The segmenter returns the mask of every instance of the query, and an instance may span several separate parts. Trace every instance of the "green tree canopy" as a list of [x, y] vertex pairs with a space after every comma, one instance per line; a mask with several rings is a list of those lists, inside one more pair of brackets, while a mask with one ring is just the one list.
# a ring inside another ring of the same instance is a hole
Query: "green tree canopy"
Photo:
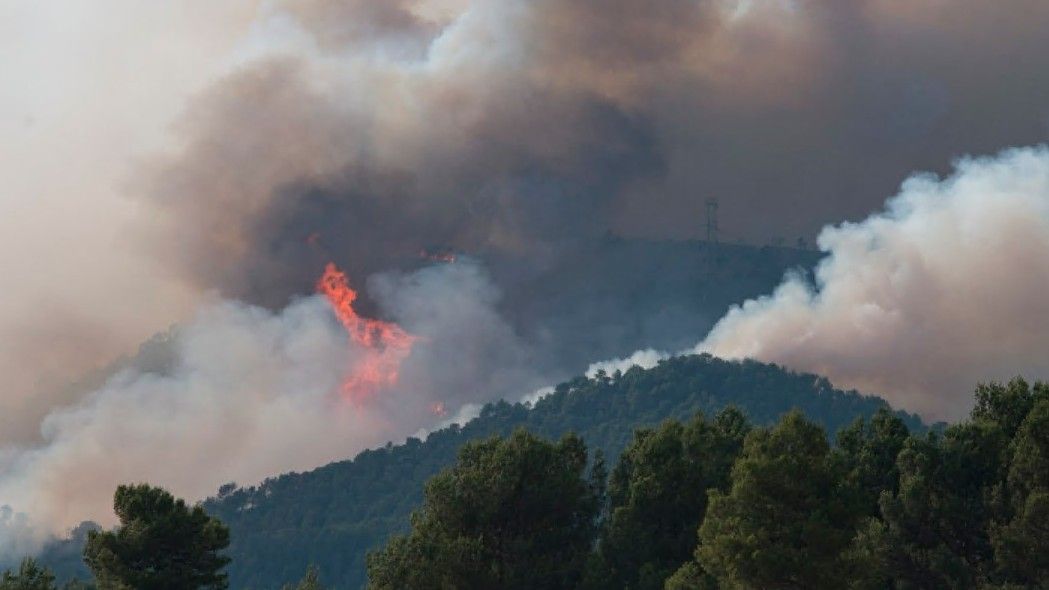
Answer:
[[1018, 378], [1005, 385], [995, 384], [978, 386], [970, 420], [950, 426], [942, 433], [908, 439], [897, 458], [898, 483], [883, 490], [880, 500], [880, 520], [871, 520], [857, 538], [857, 552], [868, 560], [868, 572], [878, 572], [869, 583], [878, 588], [923, 588], [930, 587], [979, 588], [1011, 580], [1024, 583], [1041, 568], [1034, 563], [1045, 553], [1045, 536], [1039, 541], [1037, 518], [1046, 511], [1036, 494], [1027, 493], [1038, 487], [1046, 466], [1039, 461], [1038, 436], [1028, 437], [1027, 433], [1038, 432], [1035, 408], [1049, 398], [1044, 384], [1032, 387]]
[[17, 571], [13, 572], [9, 570], [4, 572], [0, 578], [0, 590], [55, 590], [55, 577], [49, 570], [41, 566], [33, 558], [25, 558], [21, 562]]
[[1008, 582], [1034, 588], [1049, 588], [1049, 396], [1042, 395], [1022, 421], [1013, 445], [1012, 459], [1006, 485], [1008, 498], [1003, 522], [992, 527], [992, 542], [1002, 578]]
[[701, 544], [696, 552], [701, 567], [716, 577], [723, 588], [793, 588], [813, 590], [842, 587], [843, 553], [853, 535], [855, 515], [848, 512], [849, 500], [842, 498], [842, 478], [829, 459], [830, 449], [824, 430], [795, 411], [788, 414], [773, 428], [752, 431], [747, 437], [741, 455], [732, 470], [732, 486], [726, 494], [712, 489], [706, 517], [700, 529]]
[[706, 511], [708, 489], [727, 489], [731, 468], [742, 447], [744, 438], [750, 427], [746, 419], [738, 409], [729, 407], [710, 422], [700, 414], [685, 424], [675, 421], [665, 421], [659, 428], [638, 430], [613, 471], [609, 484], [610, 515], [600, 541], [600, 562], [609, 571], [601, 577], [615, 579], [617, 587], [636, 589], [662, 589], [666, 579], [692, 555], [698, 542], [696, 531]]
[[456, 464], [428, 481], [423, 507], [412, 516], [412, 531], [406, 536], [394, 537], [385, 548], [368, 556], [369, 588], [376, 590], [413, 590], [453, 588], [497, 588], [507, 590], [562, 589], [575, 588], [584, 569], [593, 540], [603, 482], [585, 476], [588, 451], [580, 438], [570, 434], [557, 443], [548, 442], [519, 429], [506, 439], [496, 438], [466, 444], [461, 450]]
[[839, 432], [834, 456], [845, 473], [846, 483], [852, 490], [851, 497], [858, 503], [853, 509], [867, 516], [876, 516], [879, 512], [879, 497], [885, 491], [896, 493], [899, 476], [896, 459], [910, 436], [908, 428], [900, 417], [882, 408], [872, 416], [869, 422], [861, 418]]
[[220, 553], [229, 545], [229, 531], [220, 521], [207, 515], [201, 506], [191, 507], [162, 489], [142, 484], [118, 487], [114, 496], [114, 508], [121, 524], [113, 531], [90, 531], [84, 551], [84, 558], [95, 577], [99, 590], [223, 590], [229, 586], [223, 569], [230, 560]]

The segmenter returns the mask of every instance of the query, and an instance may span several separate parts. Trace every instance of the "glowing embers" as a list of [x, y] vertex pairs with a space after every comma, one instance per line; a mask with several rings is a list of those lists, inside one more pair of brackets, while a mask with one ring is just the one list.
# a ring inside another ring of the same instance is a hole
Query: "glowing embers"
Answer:
[[391, 386], [397, 382], [401, 363], [408, 356], [417, 337], [406, 332], [396, 324], [379, 320], [359, 317], [352, 305], [357, 298], [357, 292], [350, 287], [346, 275], [330, 262], [317, 284], [317, 291], [327, 298], [340, 322], [346, 330], [352, 343], [363, 352], [353, 361], [341, 386], [342, 395], [356, 404], [367, 400], [381, 388]]

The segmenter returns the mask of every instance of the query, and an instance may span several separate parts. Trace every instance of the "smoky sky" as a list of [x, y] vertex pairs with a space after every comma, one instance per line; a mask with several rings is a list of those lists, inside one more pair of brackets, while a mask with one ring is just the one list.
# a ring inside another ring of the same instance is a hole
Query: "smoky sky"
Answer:
[[1035, 0], [941, 2], [881, 0], [766, 2], [599, 0], [478, 0], [437, 12], [432, 3], [311, 1], [280, 4], [275, 13], [297, 40], [279, 55], [247, 62], [193, 101], [177, 128], [184, 145], [142, 174], [141, 194], [156, 210], [157, 227], [147, 233], [149, 246], [172, 269], [198, 286], [274, 306], [307, 289], [326, 259], [334, 259], [356, 274], [371, 274], [433, 249], [512, 255], [541, 264], [579, 241], [607, 233], [664, 238], [702, 236], [704, 200], [719, 197], [723, 239], [763, 243], [774, 237], [812, 237], [824, 223], [865, 217], [913, 170], [945, 171], [955, 157], [1044, 141], [1049, 135], [1049, 34], [1049, 5]]
[[[723, 242], [810, 239], [829, 222], [822, 249], [831, 258], [819, 293], [845, 293], [830, 310], [812, 287], [791, 278], [760, 312], [752, 301], [730, 314], [700, 350], [772, 360], [887, 396], [894, 403], [936, 417], [960, 416], [972, 381], [1043, 368], [1038, 328], [1045, 282], [1044, 248], [998, 249], [999, 256], [980, 258], [979, 241], [1009, 240], [1012, 217], [980, 233], [965, 224], [905, 232], [891, 247], [854, 256], [839, 245], [935, 215], [863, 222], [916, 170], [946, 173], [959, 157], [1049, 141], [1049, 2], [1032, 0], [289, 0], [228, 2], [228, 15], [204, 5], [177, 11], [112, 0], [106, 9], [85, 1], [74, 16], [98, 20], [88, 41], [42, 46], [41, 55], [69, 57], [94, 46], [93, 61], [28, 61], [18, 79], [85, 78], [92, 93], [30, 85], [17, 102], [69, 117], [40, 120], [48, 138], [2, 169], [4, 213], [4, 297], [0, 299], [1, 438], [2, 497], [45, 523], [48, 534], [108, 510], [108, 493], [119, 481], [145, 477], [197, 499], [230, 476], [245, 481], [312, 466], [432, 425], [429, 402], [447, 403], [450, 411], [550, 384], [588, 362], [644, 346], [673, 350], [700, 340], [724, 301], [704, 300], [706, 246], [665, 241], [703, 236], [705, 200], [719, 198]], [[347, 350], [328, 309], [308, 294], [328, 261], [339, 263], [362, 293], [361, 314], [395, 320], [426, 339], [403, 372], [404, 390], [365, 414], [332, 411], [329, 398]], [[985, 272], [1016, 286], [1014, 299], [996, 299], [997, 289], [979, 290], [991, 307], [964, 298], [928, 324], [944, 349], [996, 329], [1017, 335], [1001, 347], [986, 339], [950, 354], [898, 357], [933, 341], [917, 331], [934, 301], [909, 291], [892, 300], [913, 326], [880, 326], [873, 346], [849, 330], [884, 290], [850, 292], [854, 272], [893, 280], [877, 261], [919, 268], [934, 253], [939, 254], [928, 285], [967, 288]], [[992, 178], [975, 191], [955, 191], [956, 210], [987, 220], [991, 211], [1040, 224], [1029, 242], [1044, 246], [1045, 150], [1026, 168], [974, 163], [951, 178]], [[42, 373], [80, 374], [176, 323], [169, 373], [133, 364], [98, 387], [41, 397], [27, 382]], [[762, 292], [783, 270], [755, 264], [716, 284], [734, 302]], [[1014, 207], [984, 207], [986, 195], [1011, 177], [1041, 179]], [[797, 317], [824, 328], [808, 352], [794, 346]], [[16, 110], [7, 129], [13, 145], [33, 133], [32, 117]], [[462, 262], [432, 270], [433, 257], [460, 253]], [[163, 141], [153, 136], [174, 110], [181, 110]], [[653, 238], [640, 246], [617, 245], [614, 236]], [[67, 497], [82, 472], [94, 479]], [[163, 453], [179, 453], [176, 469], [167, 469]], [[1035, 253], [1017, 267], [1008, 252]], [[961, 364], [978, 369], [940, 380]], [[14, 522], [0, 509], [0, 534]], [[938, 235], [945, 246], [924, 249]]]

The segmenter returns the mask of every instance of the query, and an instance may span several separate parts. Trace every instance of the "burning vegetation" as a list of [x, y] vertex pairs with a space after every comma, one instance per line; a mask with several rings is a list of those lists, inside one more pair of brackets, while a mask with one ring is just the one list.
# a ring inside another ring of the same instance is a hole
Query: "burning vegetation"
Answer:
[[336, 316], [345, 329], [351, 341], [362, 348], [365, 353], [352, 362], [341, 385], [341, 392], [345, 398], [355, 403], [359, 403], [371, 397], [379, 389], [393, 385], [397, 382], [401, 364], [409, 354], [417, 337], [408, 333], [395, 323], [360, 317], [352, 306], [358, 296], [357, 291], [350, 287], [347, 275], [330, 262], [317, 283], [317, 291], [327, 298]]

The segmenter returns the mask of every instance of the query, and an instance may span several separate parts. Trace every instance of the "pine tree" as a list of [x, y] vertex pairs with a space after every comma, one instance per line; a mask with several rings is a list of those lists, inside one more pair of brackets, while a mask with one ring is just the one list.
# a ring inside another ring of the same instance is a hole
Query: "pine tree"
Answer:
[[84, 558], [95, 577], [99, 590], [223, 590], [228, 587], [226, 574], [222, 571], [230, 560], [220, 553], [229, 545], [229, 531], [220, 521], [207, 515], [200, 506], [190, 507], [162, 489], [143, 484], [117, 487], [113, 506], [121, 524], [114, 531], [90, 531], [84, 551]]

